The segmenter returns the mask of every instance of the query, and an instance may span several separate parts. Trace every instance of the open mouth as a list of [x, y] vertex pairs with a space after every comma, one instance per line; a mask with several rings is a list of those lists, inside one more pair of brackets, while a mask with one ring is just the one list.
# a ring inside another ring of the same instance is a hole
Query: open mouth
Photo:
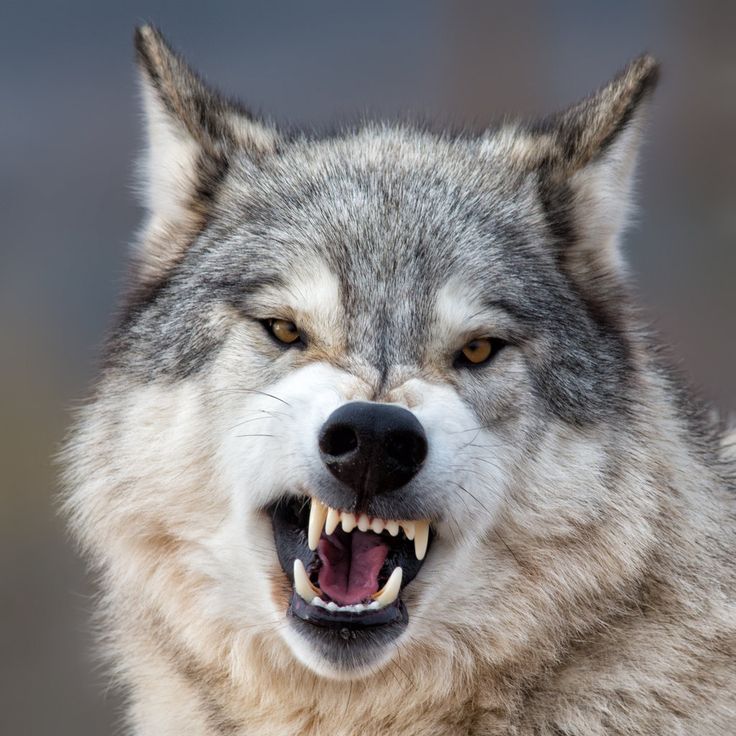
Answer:
[[293, 591], [288, 613], [319, 636], [339, 639], [343, 643], [358, 638], [360, 632], [392, 631], [397, 635], [408, 623], [408, 614], [400, 594], [419, 572], [432, 541], [433, 533], [428, 520], [401, 520], [374, 518], [363, 514], [358, 515], [329, 507], [313, 497], [281, 501], [270, 508], [277, 552], [282, 568], [292, 582]]

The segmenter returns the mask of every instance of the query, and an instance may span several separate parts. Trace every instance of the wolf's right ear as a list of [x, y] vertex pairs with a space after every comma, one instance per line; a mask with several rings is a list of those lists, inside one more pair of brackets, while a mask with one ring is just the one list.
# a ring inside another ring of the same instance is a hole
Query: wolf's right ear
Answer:
[[147, 147], [141, 166], [144, 202], [149, 214], [137, 261], [138, 280], [144, 283], [157, 282], [178, 261], [206, 222], [219, 187], [235, 155], [242, 154], [257, 159], [274, 151], [279, 143], [276, 132], [252, 118], [242, 106], [225, 98], [207, 86], [171, 48], [157, 29], [147, 25], [135, 29], [135, 45], [141, 80], [147, 133]]

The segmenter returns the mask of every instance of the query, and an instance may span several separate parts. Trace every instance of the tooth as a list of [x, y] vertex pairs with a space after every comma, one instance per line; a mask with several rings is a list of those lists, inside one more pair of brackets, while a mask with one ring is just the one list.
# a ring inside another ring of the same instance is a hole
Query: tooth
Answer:
[[327, 507], [315, 498], [312, 498], [308, 528], [308, 542], [309, 548], [313, 551], [317, 549], [318, 543], [321, 536], [327, 514]]
[[370, 527], [370, 522], [368, 516], [365, 514], [361, 514], [358, 520], [358, 526], [359, 530], [363, 532], [367, 531]]
[[373, 596], [375, 602], [379, 603], [378, 608], [382, 608], [394, 602], [398, 596], [402, 582], [403, 572], [401, 567], [396, 567], [391, 574], [383, 589]]
[[304, 566], [301, 560], [297, 558], [294, 561], [293, 573], [294, 579], [294, 588], [299, 596], [308, 603], [312, 601], [315, 596], [320, 596], [320, 591], [311, 582], [308, 577]]
[[384, 526], [384, 522], [382, 519], [374, 518], [370, 526], [371, 529], [374, 533], [379, 534], [383, 532]]
[[400, 523], [404, 530], [405, 535], [409, 540], [413, 540], [415, 535], [415, 522], [411, 521], [404, 521]]
[[340, 512], [330, 506], [327, 513], [325, 528], [326, 534], [331, 535], [336, 529], [340, 522]]
[[355, 515], [351, 513], [342, 512], [342, 527], [343, 531], [349, 533], [355, 528], [356, 524], [356, 519]]
[[399, 522], [392, 520], [386, 522], [385, 528], [387, 529], [391, 536], [397, 536], [399, 532]]
[[429, 532], [429, 523], [426, 521], [416, 522], [416, 527], [414, 539], [415, 553], [418, 560], [423, 560], [427, 551]]

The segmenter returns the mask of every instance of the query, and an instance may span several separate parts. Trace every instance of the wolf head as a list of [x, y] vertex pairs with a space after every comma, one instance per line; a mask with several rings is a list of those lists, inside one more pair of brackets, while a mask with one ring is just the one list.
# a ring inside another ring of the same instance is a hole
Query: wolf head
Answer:
[[593, 619], [610, 592], [632, 585], [649, 538], [638, 416], [646, 382], [638, 336], [632, 331], [618, 243], [626, 219], [643, 107], [657, 80], [656, 63], [643, 56], [592, 97], [537, 124], [507, 124], [478, 137], [449, 137], [405, 127], [370, 126], [323, 139], [284, 135], [206, 87], [150, 26], [136, 36], [149, 146], [142, 169], [148, 217], [135, 257], [133, 282], [94, 398], [83, 412], [69, 447], [70, 506], [77, 532], [100, 564], [118, 628], [156, 622], [199, 662], [246, 663], [256, 649], [274, 666], [288, 669], [295, 658], [321, 676], [361, 678], [404, 656], [417, 671], [444, 661], [464, 668], [481, 657], [510, 667], [521, 654], [532, 659]]

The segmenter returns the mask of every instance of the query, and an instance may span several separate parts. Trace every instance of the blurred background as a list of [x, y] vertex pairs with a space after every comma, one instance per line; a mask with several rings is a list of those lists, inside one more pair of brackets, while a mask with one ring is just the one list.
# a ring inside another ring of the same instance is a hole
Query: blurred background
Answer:
[[90, 612], [93, 587], [54, 513], [55, 471], [51, 461], [69, 421], [69, 411], [90, 388], [101, 338], [110, 323], [130, 241], [141, 216], [132, 192], [133, 161], [142, 141], [131, 39], [134, 24], [154, 21], [205, 77], [278, 122], [319, 129], [366, 115], [393, 118], [409, 115], [480, 127], [505, 113], [536, 114], [552, 111], [592, 91], [633, 56], [647, 49], [664, 61], [664, 73], [640, 167], [640, 215], [626, 242], [632, 271], [648, 313], [696, 383], [725, 412], [736, 409], [736, 347], [734, 343], [736, 247], [736, 3], [730, 2], [484, 2], [421, 0], [398, 2], [155, 2], [3, 2], [0, 13], [0, 408], [0, 734], [97, 736], [115, 732], [120, 705], [91, 656]]

